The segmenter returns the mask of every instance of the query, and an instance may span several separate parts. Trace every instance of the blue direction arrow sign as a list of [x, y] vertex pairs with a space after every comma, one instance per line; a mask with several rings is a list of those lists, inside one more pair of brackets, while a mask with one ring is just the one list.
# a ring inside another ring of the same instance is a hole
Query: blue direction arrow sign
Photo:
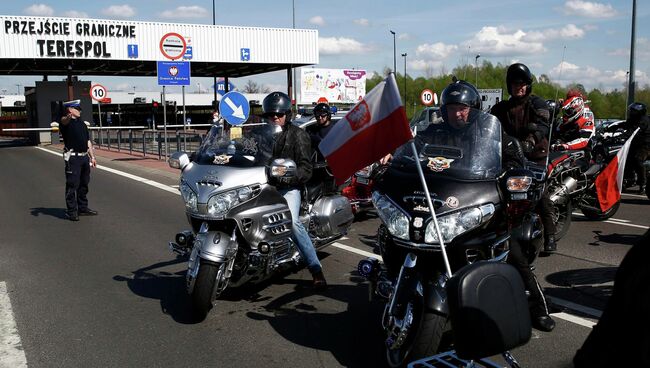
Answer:
[[222, 97], [219, 106], [220, 115], [225, 118], [226, 121], [232, 125], [239, 125], [244, 123], [248, 119], [250, 111], [249, 103], [245, 96], [239, 92], [233, 91], [234, 92], [229, 92]]
[[158, 61], [157, 65], [158, 85], [190, 85], [190, 62], [176, 61]]

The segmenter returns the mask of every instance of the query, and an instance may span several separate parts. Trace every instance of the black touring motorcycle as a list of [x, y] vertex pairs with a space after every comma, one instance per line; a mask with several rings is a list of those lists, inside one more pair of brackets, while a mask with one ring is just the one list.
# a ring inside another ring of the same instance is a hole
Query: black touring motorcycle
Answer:
[[[378, 231], [378, 245], [384, 263], [371, 259], [359, 262], [359, 273], [370, 280], [370, 296], [383, 298], [386, 302], [382, 322], [386, 335], [385, 341], [387, 362], [391, 367], [403, 366], [411, 361], [430, 356], [449, 347], [451, 340], [448, 298], [445, 287], [452, 274], [464, 266], [480, 261], [505, 262], [511, 241], [518, 241], [531, 261], [536, 257], [543, 243], [542, 224], [533, 209], [541, 195], [543, 168], [535, 171], [525, 168], [504, 170], [502, 163], [502, 134], [499, 121], [493, 116], [473, 109], [470, 113], [470, 122], [460, 138], [438, 122], [418, 132], [413, 144], [406, 144], [397, 150], [389, 167], [378, 179], [373, 197], [373, 203], [382, 222]], [[437, 225], [430, 211], [418, 170], [418, 165], [424, 173], [424, 178], [432, 199]], [[419, 159], [414, 159], [414, 148]], [[443, 240], [443, 247], [439, 239], [440, 233]]]

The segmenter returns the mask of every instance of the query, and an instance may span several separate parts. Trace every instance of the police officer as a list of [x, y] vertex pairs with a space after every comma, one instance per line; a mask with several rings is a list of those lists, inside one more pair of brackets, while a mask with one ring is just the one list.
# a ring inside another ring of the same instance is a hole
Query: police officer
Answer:
[[[548, 104], [543, 99], [531, 94], [532, 90], [533, 77], [528, 67], [520, 63], [516, 63], [509, 66], [507, 70], [506, 80], [508, 92], [511, 97], [507, 100], [502, 101], [492, 107], [491, 113], [499, 119], [506, 134], [520, 141], [527, 159], [545, 165], [549, 145], [548, 138], [550, 128], [549, 124], [550, 116]], [[549, 252], [556, 251], [557, 245], [554, 236], [556, 228], [552, 215], [553, 206], [546, 191], [539, 203], [538, 209], [544, 228], [544, 251]]]
[[64, 152], [66, 183], [65, 196], [67, 209], [66, 216], [70, 221], [78, 221], [80, 216], [91, 216], [99, 214], [88, 207], [88, 203], [87, 196], [90, 177], [90, 167], [96, 167], [96, 161], [88, 129], [85, 123], [80, 119], [81, 113], [80, 100], [64, 102], [65, 114], [61, 119], [60, 130], [64, 143]]
[[313, 288], [318, 289], [324, 289], [327, 285], [320, 262], [308, 233], [299, 218], [301, 199], [301, 186], [311, 178], [312, 174], [311, 149], [310, 137], [308, 133], [291, 123], [291, 100], [288, 95], [282, 92], [272, 92], [262, 101], [263, 117], [273, 124], [281, 128], [281, 132], [276, 136], [271, 159], [281, 158], [294, 160], [296, 167], [296, 175], [288, 178], [280, 178], [275, 184], [279, 192], [286, 200], [292, 216], [292, 236], [313, 278]]

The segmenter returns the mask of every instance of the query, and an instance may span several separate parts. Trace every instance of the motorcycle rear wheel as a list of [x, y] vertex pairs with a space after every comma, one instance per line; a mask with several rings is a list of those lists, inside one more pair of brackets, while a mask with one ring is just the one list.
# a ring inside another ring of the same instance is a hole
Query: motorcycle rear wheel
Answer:
[[565, 236], [568, 232], [570, 227], [572, 214], [572, 204], [570, 200], [568, 200], [565, 205], [558, 206], [554, 205], [553, 208], [553, 218], [556, 227], [554, 237], [555, 240], [558, 241]]
[[199, 269], [191, 296], [192, 305], [195, 316], [201, 320], [205, 319], [205, 318], [212, 307], [213, 292], [216, 285], [216, 279], [222, 264], [220, 263], [204, 263], [202, 262]]
[[450, 323], [447, 317], [431, 312], [423, 312], [421, 304], [414, 310], [414, 317], [417, 319], [416, 324], [417, 328], [409, 333], [414, 335], [413, 339], [409, 338], [407, 342], [399, 349], [390, 349], [386, 348], [386, 357], [388, 365], [393, 368], [400, 367], [404, 367], [410, 362], [437, 354], [441, 349], [447, 347], [444, 341], [444, 336], [446, 332], [450, 330]]

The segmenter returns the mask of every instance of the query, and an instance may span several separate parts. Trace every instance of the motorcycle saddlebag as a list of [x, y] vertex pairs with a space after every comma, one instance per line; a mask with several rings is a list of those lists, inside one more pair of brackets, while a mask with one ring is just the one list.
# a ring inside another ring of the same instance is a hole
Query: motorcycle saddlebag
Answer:
[[317, 214], [316, 219], [316, 232], [319, 237], [326, 237], [334, 235], [345, 234], [350, 225], [354, 219], [349, 200], [345, 197], [340, 195], [330, 195], [319, 198], [313, 205], [312, 211]]
[[449, 303], [453, 340], [457, 354], [460, 358], [476, 360], [501, 353], [527, 343], [531, 336], [531, 323], [526, 295], [522, 279], [516, 269], [509, 264], [482, 261], [465, 266], [455, 273], [447, 284], [447, 292]]

